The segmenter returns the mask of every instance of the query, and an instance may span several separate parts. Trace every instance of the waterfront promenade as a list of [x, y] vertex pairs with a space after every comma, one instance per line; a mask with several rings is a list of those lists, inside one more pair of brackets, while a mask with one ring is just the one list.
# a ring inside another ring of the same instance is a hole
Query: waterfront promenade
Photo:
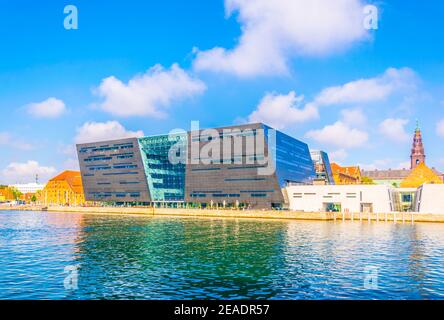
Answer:
[[264, 219], [330, 221], [351, 221], [396, 222], [403, 223], [426, 222], [444, 223], [444, 214], [431, 214], [404, 212], [390, 213], [357, 213], [323, 212], [304, 212], [288, 211], [266, 210], [249, 210], [185, 209], [163, 208], [133, 207], [69, 207], [55, 206], [51, 207], [31, 206], [21, 206], [17, 207], [0, 207], [0, 210], [42, 211], [90, 214], [142, 215], [147, 216], [195, 217], [239, 218], [250, 219]]

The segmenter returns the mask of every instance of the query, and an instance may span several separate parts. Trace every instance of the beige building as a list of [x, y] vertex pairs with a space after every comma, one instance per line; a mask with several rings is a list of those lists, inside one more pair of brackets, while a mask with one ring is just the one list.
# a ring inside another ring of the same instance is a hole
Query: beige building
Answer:
[[85, 200], [81, 176], [79, 171], [65, 171], [48, 181], [45, 187], [40, 193], [39, 202], [45, 205], [64, 206], [79, 206], [85, 204]]

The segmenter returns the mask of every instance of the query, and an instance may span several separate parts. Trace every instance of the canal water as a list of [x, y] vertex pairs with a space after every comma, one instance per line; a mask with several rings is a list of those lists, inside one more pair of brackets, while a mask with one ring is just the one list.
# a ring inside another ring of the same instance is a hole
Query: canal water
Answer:
[[260, 220], [163, 218], [31, 212], [0, 212], [0, 299], [444, 299], [444, 224], [404, 224], [400, 223], [268, 221]]

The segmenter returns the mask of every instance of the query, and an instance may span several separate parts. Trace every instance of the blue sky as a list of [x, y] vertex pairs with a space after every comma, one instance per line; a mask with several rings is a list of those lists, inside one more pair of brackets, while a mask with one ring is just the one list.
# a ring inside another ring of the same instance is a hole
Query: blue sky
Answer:
[[[199, 120], [201, 127], [223, 126], [248, 121], [264, 121], [308, 143], [312, 149], [325, 149], [335, 161], [350, 165], [358, 164], [367, 168], [395, 168], [407, 166], [416, 118], [420, 121], [429, 165], [444, 171], [444, 154], [442, 150], [444, 139], [444, 38], [442, 17], [444, 10], [443, 1], [367, 1], [355, 0], [311, 1], [219, 0], [159, 1], [117, 0], [108, 2], [95, 0], [45, 1], [6, 0], [0, 3], [0, 149], [0, 183], [29, 182], [37, 172], [44, 180], [59, 170], [76, 168], [75, 143], [108, 136], [148, 135], [168, 132], [174, 128], [188, 129], [192, 120]], [[365, 30], [362, 23], [365, 17], [361, 7], [373, 3], [378, 9], [378, 30]], [[63, 23], [66, 16], [62, 11], [68, 3], [78, 7], [78, 30], [65, 30]]]

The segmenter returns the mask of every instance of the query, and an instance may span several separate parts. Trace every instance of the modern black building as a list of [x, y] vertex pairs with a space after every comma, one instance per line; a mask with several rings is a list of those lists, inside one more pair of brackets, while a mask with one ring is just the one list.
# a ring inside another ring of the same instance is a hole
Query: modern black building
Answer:
[[142, 203], [147, 205], [166, 206], [276, 208], [285, 207], [288, 203], [284, 187], [293, 184], [311, 184], [316, 175], [307, 144], [260, 123], [251, 124], [212, 129], [194, 129], [190, 131], [149, 137], [83, 144], [77, 146], [86, 201], [94, 201]]

